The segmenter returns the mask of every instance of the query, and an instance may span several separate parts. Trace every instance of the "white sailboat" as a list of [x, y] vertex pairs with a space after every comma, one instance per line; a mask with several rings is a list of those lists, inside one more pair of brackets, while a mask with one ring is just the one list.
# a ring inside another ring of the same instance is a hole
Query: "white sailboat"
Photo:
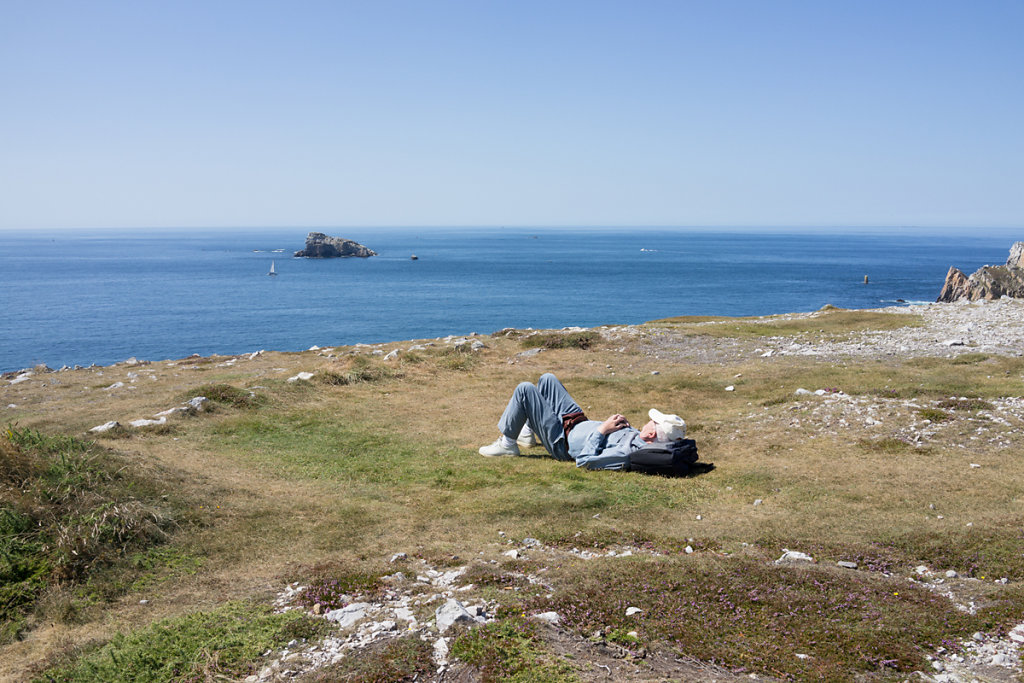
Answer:
[[268, 273], [269, 276], [276, 276], [277, 274], [275, 268], [275, 263], [272, 259], [272, 263], [270, 269]]

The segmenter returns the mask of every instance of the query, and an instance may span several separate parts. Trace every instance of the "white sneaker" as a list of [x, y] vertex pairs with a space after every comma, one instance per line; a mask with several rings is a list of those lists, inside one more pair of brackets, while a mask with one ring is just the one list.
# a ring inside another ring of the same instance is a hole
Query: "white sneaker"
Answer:
[[501, 456], [519, 456], [520, 454], [517, 444], [513, 444], [510, 448], [503, 446], [501, 437], [491, 444], [480, 448], [479, 453], [484, 456], [490, 457]]
[[517, 438], [517, 443], [521, 446], [528, 448], [537, 446], [541, 443], [534, 432], [530, 431], [525, 426]]

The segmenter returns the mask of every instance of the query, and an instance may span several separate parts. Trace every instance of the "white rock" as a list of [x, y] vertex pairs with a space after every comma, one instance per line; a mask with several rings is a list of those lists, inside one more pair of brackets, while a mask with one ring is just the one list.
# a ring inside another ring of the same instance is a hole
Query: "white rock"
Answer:
[[684, 553], [687, 554], [691, 554], [695, 551], [694, 550], [691, 545], [687, 545], [684, 549]]
[[108, 431], [121, 426], [117, 421], [110, 421], [100, 425], [99, 425], [90, 429], [89, 432], [94, 433], [100, 433]]
[[813, 395], [813, 392], [810, 391], [803, 388], [799, 388], [794, 392], [796, 396], [797, 395]]
[[399, 352], [397, 348], [388, 353], [384, 356], [383, 360], [388, 361], [392, 360], [397, 359]]
[[314, 375], [314, 373], [308, 372], [300, 372], [296, 375], [285, 380], [288, 382], [295, 382], [300, 380], [307, 381], [311, 379]]
[[331, 621], [338, 623], [340, 628], [348, 628], [366, 617], [366, 612], [371, 606], [369, 603], [361, 602], [350, 604], [343, 608], [327, 612], [325, 618]]
[[104, 388], [103, 390], [111, 390], [121, 388], [125, 386], [123, 382], [118, 381]]
[[990, 661], [991, 665], [1009, 668], [1014, 666], [1013, 658], [1004, 653], [998, 653], [993, 656]]
[[186, 407], [180, 406], [178, 407], [172, 408], [158, 413], [153, 416], [156, 417], [163, 417], [172, 415], [180, 413], [186, 413], [189, 409]]
[[522, 556], [520, 552], [516, 549], [512, 549], [503, 553], [503, 555], [509, 557], [513, 559], [518, 559]]
[[533, 615], [533, 618], [555, 625], [557, 625], [560, 621], [560, 615], [556, 612], [551, 611]]
[[809, 563], [814, 562], [813, 557], [802, 552], [796, 551], [792, 551], [784, 549], [784, 553], [779, 559], [775, 560], [775, 564], [803, 563], [805, 562]]
[[972, 463], [970, 463], [970, 468], [980, 468], [981, 466], [980, 464]]
[[487, 347], [485, 345], [481, 340], [475, 340], [471, 343], [470, 347], [472, 351], [478, 351]]
[[397, 561], [407, 559], [407, 554], [403, 552], [400, 552], [393, 554], [389, 562], [393, 563]]
[[731, 392], [735, 390], [735, 387], [732, 385], [726, 386], [724, 390], [728, 392]]
[[627, 617], [642, 613], [643, 611], [642, 609], [632, 606], [627, 608], [625, 613]]
[[446, 639], [442, 637], [435, 641], [433, 648], [433, 656], [435, 664], [439, 665], [444, 664], [447, 660], [449, 649]]
[[167, 423], [167, 417], [161, 417], [157, 420], [149, 419], [139, 419], [129, 422], [130, 426], [137, 428], [160, 425]]
[[435, 611], [435, 620], [439, 632], [443, 633], [455, 623], [464, 622], [472, 622], [474, 619], [459, 601], [453, 598], [449, 598], [445, 603]]
[[947, 570], [945, 573], [945, 577], [948, 578], [955, 578], [959, 575], [958, 574], [955, 570]]
[[208, 400], [206, 397], [201, 396], [197, 396], [187, 401], [187, 405], [195, 410], [200, 411], [204, 409], [204, 407]]
[[824, 389], [818, 389], [813, 392], [813, 393], [818, 396], [824, 396], [826, 393]]

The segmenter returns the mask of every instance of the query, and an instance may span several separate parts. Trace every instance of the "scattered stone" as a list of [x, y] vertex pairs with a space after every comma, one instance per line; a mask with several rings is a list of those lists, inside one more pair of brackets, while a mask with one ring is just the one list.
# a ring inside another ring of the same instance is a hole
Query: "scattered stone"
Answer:
[[90, 433], [101, 433], [106, 432], [121, 426], [117, 421], [110, 421], [103, 424], [94, 427], [89, 430]]
[[632, 606], [626, 609], [625, 613], [627, 617], [633, 616], [639, 614], [644, 611], [638, 607]]
[[144, 427], [161, 425], [167, 422], [166, 415], [156, 420], [150, 419], [139, 419], [132, 421], [129, 423], [131, 427], [140, 428]]
[[383, 358], [384, 361], [388, 361], [397, 359], [399, 353], [399, 349], [395, 349], [390, 352], [386, 354]]
[[300, 380], [307, 381], [311, 379], [314, 375], [314, 373], [308, 372], [300, 372], [296, 375], [285, 380], [288, 382], [296, 382]]
[[783, 555], [775, 561], [775, 564], [786, 564], [809, 563], [814, 563], [813, 557], [802, 552], [783, 549]]
[[558, 612], [550, 611], [533, 615], [533, 618], [554, 625], [559, 625], [561, 618]]
[[837, 566], [848, 569], [852, 569], [854, 570], [858, 568], [857, 563], [850, 561], [838, 561]]
[[338, 623], [340, 628], [348, 628], [366, 617], [367, 610], [372, 606], [368, 603], [362, 602], [356, 602], [340, 609], [328, 611], [325, 616], [326, 619]]
[[759, 506], [763, 504], [763, 500], [761, 499], [757, 499], [753, 501], [753, 506]]
[[515, 549], [511, 549], [511, 550], [504, 552], [503, 555], [509, 557], [513, 559], [521, 559], [522, 555], [519, 550]]
[[735, 387], [732, 385], [726, 386], [724, 390], [728, 392], [731, 392], [735, 390]]
[[443, 633], [455, 623], [475, 621], [473, 617], [457, 599], [449, 598], [445, 603], [435, 611], [435, 621], [439, 632]]
[[407, 554], [403, 552], [399, 552], [394, 554], [393, 554], [389, 562], [394, 563], [398, 561], [407, 559]]
[[806, 395], [814, 395], [814, 392], [812, 392], [803, 388], [799, 388], [794, 392], [796, 396], [797, 395], [805, 396]]
[[106, 391], [117, 389], [125, 386], [123, 382], [119, 381], [104, 388], [105, 392]]

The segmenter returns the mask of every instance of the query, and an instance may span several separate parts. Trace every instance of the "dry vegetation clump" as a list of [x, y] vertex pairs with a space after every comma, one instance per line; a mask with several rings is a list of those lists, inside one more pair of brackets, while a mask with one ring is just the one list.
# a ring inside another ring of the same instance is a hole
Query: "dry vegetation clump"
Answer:
[[352, 384], [378, 382], [396, 377], [400, 374], [393, 368], [387, 367], [379, 363], [375, 363], [366, 355], [353, 355], [347, 362], [347, 367], [342, 369], [328, 368], [322, 369], [315, 374], [316, 380], [321, 383], [334, 386], [346, 386]]

